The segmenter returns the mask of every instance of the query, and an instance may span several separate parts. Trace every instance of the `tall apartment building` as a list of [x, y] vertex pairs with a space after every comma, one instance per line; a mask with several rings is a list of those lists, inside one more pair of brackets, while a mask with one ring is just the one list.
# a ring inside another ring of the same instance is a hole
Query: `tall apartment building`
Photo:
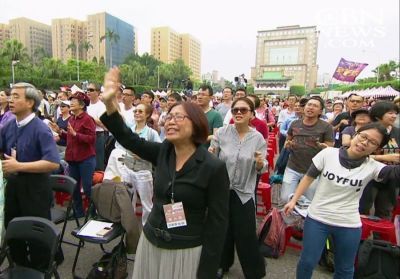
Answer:
[[252, 80], [255, 87], [255, 92], [260, 94], [272, 92], [278, 94], [287, 94], [291, 85], [303, 85], [309, 90], [316, 87], [318, 65], [316, 64], [317, 58], [319, 32], [315, 26], [301, 27], [298, 24], [293, 26], [285, 26], [270, 30], [258, 31], [256, 53], [256, 64], [252, 71]]
[[[87, 56], [86, 50], [81, 47], [83, 43], [87, 41], [87, 23], [85, 22], [70, 18], [64, 18], [62, 19], [53, 19], [51, 29], [52, 27], [52, 48], [53, 58], [59, 59], [65, 62], [70, 59], [77, 59], [78, 55], [80, 60], [86, 60]], [[70, 48], [67, 50], [68, 46], [72, 43], [75, 44], [76, 48]]]
[[[95, 56], [98, 61], [102, 57], [105, 59], [106, 65], [110, 67], [110, 56], [112, 52], [112, 64], [115, 65], [122, 64], [128, 55], [135, 52], [135, 34], [134, 27], [130, 24], [122, 20], [107, 13], [104, 12], [91, 15], [88, 15], [87, 22], [87, 38], [93, 47], [88, 50], [88, 60], [92, 60]], [[107, 30], [114, 31], [119, 37], [118, 43], [112, 42], [112, 43], [108, 40], [104, 40], [100, 42], [100, 38], [106, 34]]]
[[201, 42], [189, 34], [180, 34], [169, 27], [163, 26], [165, 27], [160, 27], [152, 28], [151, 33], [151, 54], [157, 59], [165, 63], [171, 63], [180, 58], [192, 70], [194, 79], [200, 79], [201, 75]]
[[43, 48], [48, 55], [52, 55], [51, 26], [26, 18], [21, 17], [9, 21], [9, 25], [10, 39], [15, 39], [19, 41], [27, 48], [28, 54], [32, 57], [34, 54], [36, 49]]
[[4, 42], [5, 41], [10, 39], [10, 35], [9, 28], [8, 24], [4, 24], [0, 23], [0, 47], [2, 47]]

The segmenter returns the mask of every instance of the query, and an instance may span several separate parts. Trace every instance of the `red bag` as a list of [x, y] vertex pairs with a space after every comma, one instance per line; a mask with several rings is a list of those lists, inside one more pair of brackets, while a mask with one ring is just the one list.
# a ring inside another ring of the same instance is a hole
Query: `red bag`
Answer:
[[96, 171], [93, 173], [92, 184], [93, 185], [95, 185], [103, 182], [104, 172], [105, 171]]

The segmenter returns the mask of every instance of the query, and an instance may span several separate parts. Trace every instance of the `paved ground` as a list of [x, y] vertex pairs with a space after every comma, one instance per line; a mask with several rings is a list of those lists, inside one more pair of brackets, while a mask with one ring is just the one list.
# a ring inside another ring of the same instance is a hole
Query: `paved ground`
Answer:
[[[266, 258], [266, 263], [267, 265], [266, 270], [267, 276], [264, 278], [290, 279], [295, 278], [295, 269], [300, 253], [301, 252], [290, 248], [288, 248], [283, 256], [278, 259], [272, 259]], [[87, 243], [81, 251], [76, 271], [76, 275], [85, 279], [93, 264], [103, 255], [99, 245], [96, 245]], [[68, 244], [63, 243], [63, 248], [65, 259], [63, 263], [57, 268], [62, 279], [71, 279], [73, 276], [71, 271], [74, 257], [76, 252], [76, 247]], [[234, 265], [229, 272], [224, 278], [227, 279], [239, 279], [244, 278], [240, 265], [240, 264], [236, 258]], [[75, 222], [69, 220], [64, 239], [77, 243], [76, 239], [70, 234], [71, 230], [76, 226]], [[314, 273], [313, 278], [323, 279], [332, 278], [332, 274], [318, 268]], [[134, 263], [132, 261], [128, 261], [128, 269], [129, 273], [128, 278], [130, 278], [132, 273]], [[112, 249], [117, 243], [110, 243], [106, 248]], [[151, 278], [142, 278], [145, 279], [153, 279]], [[2, 269], [5, 265], [3, 263]]]
[[[267, 266], [266, 271], [268, 275], [264, 278], [290, 279], [295, 278], [295, 269], [300, 253], [301, 252], [290, 248], [288, 248], [283, 256], [278, 259], [266, 259]], [[99, 246], [100, 245], [86, 244], [84, 248], [82, 249], [77, 268], [77, 275], [85, 278], [93, 264], [95, 262], [101, 257], [102, 252]], [[65, 255], [65, 261], [58, 269], [62, 278], [73, 278], [71, 272], [72, 265], [76, 250], [76, 247], [67, 244], [63, 244], [63, 248]], [[235, 279], [244, 278], [240, 265], [236, 258], [235, 264], [230, 271], [225, 277], [227, 279]], [[323, 279], [332, 278], [332, 274], [317, 268], [314, 274], [313, 278]], [[67, 229], [66, 238], [71, 241], [75, 240], [70, 234], [70, 232], [76, 224], [69, 220]], [[133, 262], [128, 261], [128, 268], [129, 274], [128, 278], [130, 278], [133, 270]], [[115, 244], [114, 243], [106, 247], [112, 248]], [[151, 278], [142, 278], [145, 279], [153, 279]]]

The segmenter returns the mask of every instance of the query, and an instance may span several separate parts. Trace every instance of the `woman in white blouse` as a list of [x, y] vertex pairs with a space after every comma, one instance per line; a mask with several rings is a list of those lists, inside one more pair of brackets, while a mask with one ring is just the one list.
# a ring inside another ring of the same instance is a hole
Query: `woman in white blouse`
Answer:
[[234, 262], [234, 247], [236, 244], [236, 249], [244, 274], [246, 278], [262, 278], [265, 274], [265, 263], [263, 258], [259, 251], [256, 233], [255, 212], [255, 201], [254, 197], [257, 173], [265, 171], [267, 166], [266, 155], [266, 143], [262, 135], [253, 128], [249, 126], [250, 121], [254, 112], [254, 103], [245, 97], [237, 99], [233, 102], [231, 110], [233, 117], [234, 123], [220, 128], [215, 134], [210, 146], [209, 151], [217, 155], [226, 165], [230, 180], [229, 224], [220, 266], [221, 268], [216, 278], [222, 278], [224, 272], [227, 272]]

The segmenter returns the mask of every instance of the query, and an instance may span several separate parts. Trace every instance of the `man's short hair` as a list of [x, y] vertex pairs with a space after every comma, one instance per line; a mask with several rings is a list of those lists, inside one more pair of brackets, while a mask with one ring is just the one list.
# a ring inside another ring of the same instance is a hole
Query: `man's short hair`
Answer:
[[135, 95], [136, 92], [134, 88], [135, 87], [127, 86], [123, 89], [130, 90], [132, 91], [132, 95]]
[[225, 89], [229, 89], [232, 95], [234, 93], [233, 89], [231, 87], [227, 86], [223, 88], [223, 92]]
[[179, 93], [175, 92], [171, 93], [168, 97], [168, 98], [172, 98], [176, 100], [177, 102], [181, 102], [182, 101], [182, 97]]
[[207, 90], [209, 91], [209, 96], [213, 96], [213, 90], [211, 86], [207, 84], [203, 84], [205, 85], [201, 85], [199, 89], [200, 90], [204, 91]]
[[153, 101], [155, 97], [153, 92], [149, 91], [145, 91], [141, 94], [144, 95], [145, 94], [149, 95], [152, 100]]
[[25, 98], [28, 100], [33, 100], [34, 102], [34, 104], [32, 108], [32, 111], [35, 112], [37, 111], [39, 106], [41, 102], [41, 98], [38, 93], [38, 91], [32, 84], [23, 82], [21, 82], [14, 84], [12, 87], [12, 89], [17, 88], [21, 88], [25, 89]]
[[307, 102], [310, 100], [318, 100], [316, 101], [320, 102], [321, 109], [324, 109], [325, 108], [324, 101], [321, 97], [317, 96], [313, 96], [309, 98]]
[[348, 96], [348, 100], [349, 99], [353, 96], [360, 97], [363, 101], [364, 99], [364, 97], [360, 95], [359, 95], [356, 93], [352, 93]]
[[235, 96], [237, 92], [240, 91], [244, 92], [247, 97], [247, 92], [245, 88], [241, 87], [239, 88], [237, 88], [235, 92]]

